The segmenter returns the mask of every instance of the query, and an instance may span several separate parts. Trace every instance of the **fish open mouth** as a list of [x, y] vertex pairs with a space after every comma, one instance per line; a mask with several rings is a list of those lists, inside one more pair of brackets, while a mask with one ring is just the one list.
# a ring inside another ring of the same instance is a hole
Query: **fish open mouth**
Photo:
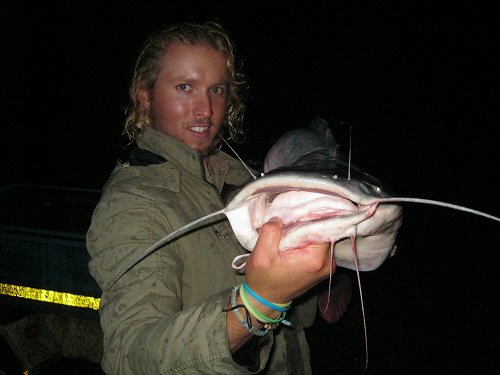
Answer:
[[279, 246], [281, 251], [304, 246], [311, 243], [328, 242], [344, 238], [350, 233], [349, 229], [372, 215], [375, 209], [373, 204], [361, 205], [338, 193], [318, 188], [295, 188], [288, 186], [275, 186], [258, 189], [241, 201], [239, 207], [233, 207], [227, 210], [226, 214], [240, 243], [248, 250], [252, 250], [256, 243], [260, 228], [273, 217], [279, 217], [283, 223], [282, 239]]
[[342, 197], [338, 194], [304, 190], [293, 190], [284, 192], [268, 194], [264, 194], [262, 200], [262, 208], [256, 209], [256, 213], [260, 211], [264, 214], [254, 216], [254, 224], [258, 233], [261, 226], [274, 217], [279, 217], [283, 223], [283, 229], [284, 235], [298, 226], [306, 225], [335, 217], [341, 217], [353, 215], [359, 212], [359, 207], [351, 201]]

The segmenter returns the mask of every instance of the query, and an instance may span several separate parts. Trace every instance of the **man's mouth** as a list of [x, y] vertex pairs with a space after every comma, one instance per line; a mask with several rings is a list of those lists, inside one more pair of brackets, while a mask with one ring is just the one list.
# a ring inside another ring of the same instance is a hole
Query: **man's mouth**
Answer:
[[209, 126], [194, 126], [196, 127], [191, 127], [190, 130], [195, 132], [200, 133], [206, 132], [209, 128]]

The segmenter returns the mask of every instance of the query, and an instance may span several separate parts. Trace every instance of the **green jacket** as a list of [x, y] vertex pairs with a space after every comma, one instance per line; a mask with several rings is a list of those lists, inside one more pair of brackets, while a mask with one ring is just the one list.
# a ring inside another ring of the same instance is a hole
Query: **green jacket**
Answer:
[[[101, 326], [104, 332], [104, 349], [103, 370], [109, 374], [242, 374], [254, 373], [279, 375], [284, 374], [310, 374], [309, 354], [302, 323], [312, 324], [315, 313], [315, 304], [310, 302], [305, 309], [294, 306], [293, 330], [281, 327], [266, 336], [253, 351], [254, 365], [239, 365], [231, 355], [227, 339], [225, 309], [233, 287], [245, 279], [231, 268], [231, 262], [235, 256], [246, 252], [237, 241], [227, 220], [221, 216], [159, 249], [131, 269], [108, 290], [108, 284], [133, 259], [170, 232], [207, 214], [222, 209], [225, 204], [220, 195], [225, 184], [238, 186], [248, 181], [250, 176], [240, 162], [220, 151], [209, 158], [208, 175], [198, 154], [184, 144], [148, 127], [136, 140], [141, 153], [134, 163], [119, 163], [106, 183], [101, 199], [95, 210], [87, 236], [87, 248], [92, 258], [89, 264], [90, 272], [103, 290], [100, 309]], [[298, 362], [287, 366], [287, 354]]]

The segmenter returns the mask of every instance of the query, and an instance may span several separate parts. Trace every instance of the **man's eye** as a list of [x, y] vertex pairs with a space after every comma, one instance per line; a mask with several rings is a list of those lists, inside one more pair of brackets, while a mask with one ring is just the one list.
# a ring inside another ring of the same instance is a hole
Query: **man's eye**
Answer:
[[225, 92], [225, 88], [223, 87], [214, 87], [213, 89], [212, 87], [212, 92], [215, 94], [219, 95], [223, 95]]
[[177, 89], [181, 91], [188, 91], [190, 89], [190, 85], [188, 84], [181, 84], [177, 86]]

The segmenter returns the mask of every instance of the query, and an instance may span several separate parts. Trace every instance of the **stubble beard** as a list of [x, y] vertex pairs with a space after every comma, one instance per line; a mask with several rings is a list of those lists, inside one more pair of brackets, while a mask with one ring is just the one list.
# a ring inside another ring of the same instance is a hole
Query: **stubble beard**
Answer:
[[199, 150], [197, 151], [200, 156], [204, 158], [209, 156], [213, 154], [214, 154], [216, 149], [214, 145], [213, 144], [207, 148], [203, 150]]
[[204, 158], [209, 156], [215, 154], [218, 149], [217, 147], [218, 143], [217, 144], [216, 140], [219, 136], [219, 134], [218, 133], [212, 142], [209, 146], [201, 150], [197, 150], [197, 151], [200, 156]]

